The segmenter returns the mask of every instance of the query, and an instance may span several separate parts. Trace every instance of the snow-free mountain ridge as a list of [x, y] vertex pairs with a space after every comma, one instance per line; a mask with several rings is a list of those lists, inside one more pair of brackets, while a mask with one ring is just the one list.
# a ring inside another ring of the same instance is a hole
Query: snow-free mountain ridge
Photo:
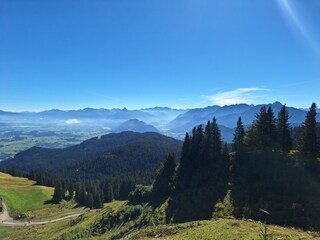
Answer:
[[[174, 109], [167, 107], [162, 107], [146, 108], [137, 110], [121, 109], [100, 109], [88, 108], [77, 110], [61, 110], [55, 109], [38, 112], [10, 112], [0, 111], [0, 123], [3, 124], [34, 124], [35, 126], [50, 125], [55, 125], [81, 128], [96, 127], [106, 129], [110, 132], [130, 131], [145, 132], [151, 131], [158, 132], [181, 139], [185, 133], [190, 131], [194, 126], [205, 123], [215, 117], [222, 130], [222, 135], [225, 141], [231, 141], [237, 119], [241, 116], [243, 121], [244, 125], [250, 125], [254, 120], [256, 115], [264, 104], [257, 105], [239, 104], [232, 105], [221, 106], [215, 105], [202, 108], [184, 109]], [[307, 110], [288, 106], [290, 118], [290, 123], [294, 126], [302, 124], [306, 116]], [[276, 117], [282, 106], [280, 102], [273, 103], [264, 105], [272, 108]], [[320, 114], [317, 119], [320, 120]]]

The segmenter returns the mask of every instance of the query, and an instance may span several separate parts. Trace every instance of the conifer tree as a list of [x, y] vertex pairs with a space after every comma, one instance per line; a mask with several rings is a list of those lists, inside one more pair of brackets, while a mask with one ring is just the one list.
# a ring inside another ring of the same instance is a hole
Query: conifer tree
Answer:
[[54, 192], [52, 200], [53, 202], [58, 203], [63, 199], [63, 193], [61, 181], [58, 181], [56, 184], [55, 189], [54, 187]]
[[225, 142], [223, 147], [222, 152], [223, 159], [227, 159], [229, 155], [229, 151], [227, 142]]
[[180, 162], [177, 179], [177, 188], [180, 189], [185, 187], [188, 181], [187, 176], [192, 170], [190, 160], [190, 152], [191, 144], [190, 137], [188, 133], [186, 133], [185, 138], [183, 143], [181, 155]]
[[190, 158], [191, 161], [190, 162], [191, 166], [189, 166], [193, 169], [199, 167], [200, 164], [201, 166], [201, 154], [203, 138], [203, 129], [202, 125], [200, 125], [194, 129], [192, 138], [191, 139]]
[[67, 190], [67, 185], [66, 180], [62, 180], [61, 182], [62, 192], [62, 197], [65, 198], [65, 194]]
[[76, 184], [75, 193], [75, 201], [78, 203], [80, 203], [81, 193], [80, 194], [81, 190], [80, 182]]
[[270, 148], [268, 147], [275, 148], [277, 144], [277, 133], [276, 120], [273, 111], [271, 107], [268, 107], [267, 111], [266, 120], [266, 144], [265, 148]]
[[106, 181], [104, 185], [104, 191], [103, 189], [104, 194], [104, 198], [106, 202], [111, 202], [114, 198], [112, 186], [112, 183], [110, 181]]
[[202, 153], [201, 160], [201, 161], [203, 165], [207, 165], [210, 161], [211, 158], [212, 160], [212, 151], [211, 147], [213, 143], [211, 127], [211, 123], [212, 122], [208, 121], [205, 127], [204, 133], [204, 137], [203, 141], [202, 150], [201, 155]]
[[316, 103], [312, 103], [312, 104], [306, 116], [305, 122], [303, 123], [301, 145], [301, 150], [303, 154], [310, 155], [311, 157], [315, 157], [318, 153], [319, 149], [319, 144], [317, 136], [317, 129], [316, 114], [317, 116], [316, 107], [317, 109]]
[[277, 128], [278, 132], [278, 140], [280, 147], [282, 151], [286, 152], [291, 149], [292, 149], [293, 145], [291, 130], [291, 127], [289, 123], [289, 114], [286, 105], [283, 105], [279, 113], [278, 114]]
[[182, 148], [181, 158], [180, 165], [181, 166], [183, 167], [189, 163], [189, 159], [190, 145], [190, 138], [188, 133], [186, 133], [184, 141]]
[[84, 184], [85, 183], [82, 183], [80, 189], [79, 195], [79, 199], [78, 203], [83, 206], [87, 205], [87, 197], [86, 190]]
[[163, 165], [160, 169], [155, 181], [153, 185], [153, 191], [157, 194], [162, 195], [167, 194], [172, 190], [173, 184], [173, 178], [175, 171], [176, 165], [176, 161], [174, 153], [173, 155], [169, 154], [166, 160]]
[[98, 193], [97, 192], [94, 196], [93, 204], [93, 208], [98, 209], [102, 208], [103, 207], [103, 203], [101, 197], [102, 196]]
[[86, 197], [86, 204], [85, 205], [91, 209], [93, 209], [94, 205], [94, 200], [91, 192], [88, 192], [87, 196]]
[[258, 144], [259, 148], [265, 149], [267, 145], [267, 136], [268, 138], [267, 129], [267, 111], [265, 106], [262, 106], [259, 113], [256, 117], [257, 131], [257, 136]]
[[277, 145], [276, 118], [275, 120], [274, 114], [270, 106], [267, 110], [265, 106], [264, 105], [260, 110], [259, 114], [256, 115], [256, 119], [254, 123], [249, 127], [245, 140], [246, 143], [249, 147], [261, 150], [272, 149], [274, 149]]
[[211, 130], [213, 146], [212, 147], [213, 155], [214, 159], [219, 158], [221, 155], [222, 144], [221, 137], [221, 133], [219, 128], [215, 117], [214, 117], [211, 124]]
[[70, 183], [69, 182], [68, 189], [68, 194], [70, 198], [71, 196], [71, 199], [74, 195], [74, 186]]
[[234, 135], [232, 149], [233, 147], [233, 151], [237, 151], [242, 148], [244, 141], [245, 132], [241, 117], [239, 117], [237, 122], [237, 126]]

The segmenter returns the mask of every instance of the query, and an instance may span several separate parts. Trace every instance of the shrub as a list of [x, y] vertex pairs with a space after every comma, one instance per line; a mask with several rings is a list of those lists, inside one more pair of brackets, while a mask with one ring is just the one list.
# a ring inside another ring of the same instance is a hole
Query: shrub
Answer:
[[133, 204], [136, 203], [141, 203], [149, 201], [151, 197], [152, 193], [152, 187], [151, 185], [147, 186], [143, 185], [137, 185], [134, 190], [135, 191], [130, 192], [128, 198], [129, 198], [129, 202]]

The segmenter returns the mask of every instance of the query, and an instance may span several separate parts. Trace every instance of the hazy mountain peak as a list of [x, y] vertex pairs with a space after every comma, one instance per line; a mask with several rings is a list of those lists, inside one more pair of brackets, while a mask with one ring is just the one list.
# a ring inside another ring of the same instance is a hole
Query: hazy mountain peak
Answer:
[[121, 125], [114, 129], [115, 132], [131, 131], [138, 132], [159, 132], [159, 130], [153, 126], [137, 119], [130, 119], [130, 120], [123, 122]]
[[169, 107], [161, 107], [157, 106], [155, 107], [147, 108], [143, 108], [140, 110], [155, 111], [162, 111], [166, 110], [170, 111], [171, 110], [175, 110]]

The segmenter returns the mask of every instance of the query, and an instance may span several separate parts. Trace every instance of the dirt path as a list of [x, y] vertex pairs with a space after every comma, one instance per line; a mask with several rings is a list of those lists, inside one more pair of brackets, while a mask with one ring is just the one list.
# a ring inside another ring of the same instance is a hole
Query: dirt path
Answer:
[[0, 222], [1, 220], [0, 224], [1, 223], [5, 221], [13, 221], [13, 220], [9, 215], [8, 210], [4, 202], [2, 200], [2, 212], [0, 212]]
[[9, 226], [14, 227], [21, 226], [40, 225], [51, 223], [71, 218], [77, 217], [85, 213], [87, 211], [84, 211], [80, 213], [70, 215], [62, 217], [56, 219], [39, 222], [23, 222], [17, 221], [10, 217], [9, 214], [8, 210], [4, 202], [2, 201], [3, 208], [1, 213], [0, 211], [0, 226]]

